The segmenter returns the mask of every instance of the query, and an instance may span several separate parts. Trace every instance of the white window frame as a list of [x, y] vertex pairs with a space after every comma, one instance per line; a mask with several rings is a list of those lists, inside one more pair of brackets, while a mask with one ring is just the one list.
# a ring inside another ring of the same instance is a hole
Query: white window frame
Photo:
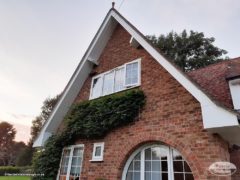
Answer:
[[[63, 148], [62, 153], [61, 159], [58, 172], [57, 179], [58, 180], [59, 180], [60, 173], [61, 169], [61, 166], [63, 158], [64, 150], [68, 149], [69, 151], [70, 149], [70, 154], [68, 163], [68, 167], [67, 171], [66, 180], [69, 180], [70, 176], [71, 166], [72, 162], [73, 154], [74, 149], [79, 147], [83, 148], [82, 160], [81, 164], [83, 162], [84, 152], [84, 144], [79, 144], [77, 145], [73, 145]], [[81, 171], [79, 176], [80, 178], [81, 173]], [[82, 167], [82, 164], [81, 165]]]
[[[89, 161], [103, 161], [104, 151], [104, 142], [99, 142], [101, 143], [94, 143], [92, 156], [92, 160]], [[95, 154], [96, 152], [96, 148], [99, 147], [101, 148], [101, 152], [100, 156], [96, 156]]]
[[[140, 180], [144, 180], [145, 178], [144, 172], [145, 166], [145, 150], [149, 148], [158, 147], [160, 147], [166, 149], [168, 152], [167, 156], [168, 168], [168, 179], [171, 180], [175, 180], [174, 178], [173, 161], [173, 150], [175, 149], [166, 145], [158, 144], [148, 144], [141, 147], [134, 152], [132, 154], [128, 159], [124, 167], [121, 180], [126, 180], [126, 176], [128, 171], [128, 169], [132, 161], [139, 152], [140, 154], [141, 159], [140, 174]], [[184, 159], [187, 162], [183, 156], [181, 155]]]
[[[135, 60], [125, 64], [124, 67], [124, 72], [125, 70], [124, 75], [124, 85], [126, 88], [135, 86], [139, 86], [141, 81], [141, 59], [137, 59]], [[138, 82], [137, 83], [129, 84], [127, 86], [126, 81], [126, 71], [127, 65], [129, 65], [137, 62], [138, 64]]]
[[[94, 99], [111, 94], [126, 90], [127, 89], [135, 88], [136, 87], [141, 85], [141, 58], [139, 58], [137, 59], [132, 61], [124, 64], [124, 65], [116, 67], [116, 68], [110, 70], [100, 74], [93, 77], [92, 77], [90, 93], [89, 100]], [[124, 72], [123, 83], [124, 88], [121, 90], [115, 91], [115, 88], [113, 84], [113, 92], [105, 95], [103, 95], [104, 76], [105, 75], [113, 71], [114, 71], [114, 83], [115, 85], [115, 80], [116, 70], [121, 69], [119, 68], [124, 68]], [[137, 62], [138, 64], [138, 82], [133, 84], [127, 85], [126, 84], [126, 66], [129, 64], [135, 63]], [[101, 95], [97, 97], [93, 97], [92, 95], [93, 91], [93, 83], [95, 79], [100, 78], [101, 78]]]

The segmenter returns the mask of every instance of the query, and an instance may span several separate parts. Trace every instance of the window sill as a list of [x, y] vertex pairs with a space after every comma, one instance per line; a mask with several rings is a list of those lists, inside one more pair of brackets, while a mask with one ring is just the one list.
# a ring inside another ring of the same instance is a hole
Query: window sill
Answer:
[[120, 90], [109, 94], [100, 96], [95, 98], [89, 98], [89, 100], [93, 100], [108, 96], [109, 96], [119, 93], [132, 89], [137, 88], [141, 86], [141, 84], [136, 84], [136, 85], [128, 87], [125, 88], [127, 89]]
[[103, 162], [103, 159], [90, 159], [92, 160], [88, 160], [91, 162]]

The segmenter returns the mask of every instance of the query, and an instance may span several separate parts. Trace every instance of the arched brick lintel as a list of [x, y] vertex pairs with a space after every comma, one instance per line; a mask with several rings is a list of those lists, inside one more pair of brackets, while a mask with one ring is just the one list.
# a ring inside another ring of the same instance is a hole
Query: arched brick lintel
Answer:
[[203, 172], [198, 168], [200, 167], [199, 165], [200, 163], [197, 158], [194, 154], [195, 153], [187, 149], [189, 149], [188, 145], [184, 145], [184, 143], [180, 143], [173, 140], [166, 139], [163, 137], [159, 138], [161, 137], [141, 136], [144, 138], [140, 139], [138, 138], [131, 141], [132, 143], [127, 144], [125, 147], [121, 147], [123, 148], [123, 151], [127, 152], [127, 153], [120, 163], [120, 168], [118, 174], [118, 179], [121, 179], [122, 177], [123, 170], [127, 161], [132, 154], [132, 153], [138, 149], [142, 146], [148, 144], [163, 144], [167, 146], [169, 146], [179, 151], [184, 158], [187, 162], [190, 167], [191, 171], [193, 172], [194, 178], [194, 179], [198, 179], [200, 175], [200, 172]]

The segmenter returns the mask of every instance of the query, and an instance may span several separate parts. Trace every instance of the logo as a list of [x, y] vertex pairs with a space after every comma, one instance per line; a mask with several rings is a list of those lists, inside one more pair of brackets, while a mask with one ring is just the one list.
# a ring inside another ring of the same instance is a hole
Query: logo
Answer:
[[237, 169], [235, 165], [233, 163], [227, 162], [216, 162], [212, 164], [209, 167], [209, 171], [213, 174], [217, 176], [230, 176], [235, 173]]

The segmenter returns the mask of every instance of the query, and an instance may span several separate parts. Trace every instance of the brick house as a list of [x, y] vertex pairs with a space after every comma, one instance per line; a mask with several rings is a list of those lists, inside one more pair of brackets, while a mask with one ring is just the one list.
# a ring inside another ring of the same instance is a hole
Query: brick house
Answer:
[[[238, 145], [240, 145], [240, 138], [239, 115], [237, 111], [240, 107], [240, 58], [219, 63], [185, 74], [175, 66], [147, 41], [143, 35], [118, 12], [112, 8], [108, 13], [98, 31], [65, 89], [59, 101], [48, 120], [43, 127], [38, 137], [34, 143], [35, 147], [43, 146], [49, 137], [61, 129], [62, 121], [72, 103], [97, 98], [128, 89], [135, 88], [141, 89], [146, 95], [146, 104], [137, 121], [128, 125], [118, 128], [107, 134], [104, 138], [95, 140], [79, 139], [69, 147], [64, 148], [59, 172], [58, 179], [73, 179], [94, 180], [100, 178], [108, 180], [188, 180], [220, 179], [208, 171], [209, 166], [213, 163], [220, 161], [232, 161], [238, 166], [239, 158]], [[220, 178], [223, 179], [231, 179], [230, 175]], [[240, 179], [235, 173], [235, 179]], [[73, 164], [78, 159], [77, 163]]]

